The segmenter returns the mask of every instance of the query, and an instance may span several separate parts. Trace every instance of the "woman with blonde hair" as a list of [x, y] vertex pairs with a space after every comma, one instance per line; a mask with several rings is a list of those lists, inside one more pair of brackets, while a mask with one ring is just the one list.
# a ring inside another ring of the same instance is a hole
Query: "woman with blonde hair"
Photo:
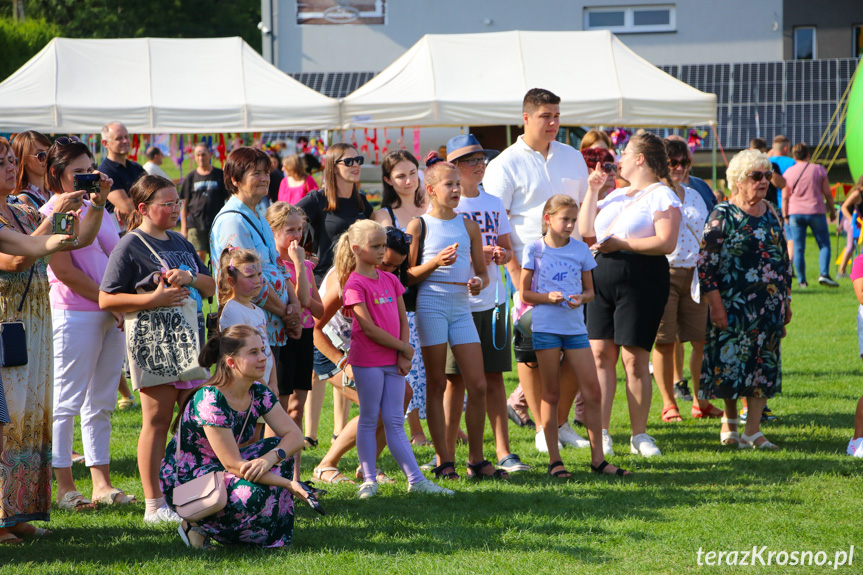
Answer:
[[317, 183], [313, 177], [306, 172], [305, 162], [303, 158], [300, 154], [293, 154], [283, 159], [282, 166], [285, 176], [279, 184], [278, 197], [278, 202], [286, 202], [290, 204], [295, 204], [300, 200], [311, 192], [318, 189]]

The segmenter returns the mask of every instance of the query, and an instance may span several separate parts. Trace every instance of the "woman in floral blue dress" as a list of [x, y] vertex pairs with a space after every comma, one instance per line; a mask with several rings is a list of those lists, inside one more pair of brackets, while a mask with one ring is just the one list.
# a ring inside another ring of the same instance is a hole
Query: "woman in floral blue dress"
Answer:
[[772, 172], [770, 162], [764, 154], [754, 150], [746, 150], [736, 155], [729, 164], [727, 178], [733, 195], [730, 201], [718, 205], [707, 219], [698, 265], [701, 292], [710, 305], [710, 320], [700, 382], [699, 399], [725, 399], [725, 415], [722, 419], [721, 442], [725, 445], [736, 445], [740, 448], [777, 449], [760, 431], [760, 417], [748, 417], [744, 434], [738, 434], [737, 399], [746, 397], [751, 413], [760, 414], [767, 400], [780, 391], [782, 383], [780, 345], [792, 316], [790, 306], [791, 269], [781, 222], [774, 208], [764, 200]]
[[[273, 548], [288, 545], [292, 542], [294, 508], [292, 494], [307, 498], [306, 491], [293, 478], [293, 455], [303, 447], [302, 433], [280, 405], [277, 398], [265, 385], [258, 383], [264, 375], [266, 355], [262, 338], [253, 327], [238, 324], [229, 328], [209, 340], [201, 354], [201, 365], [217, 364], [215, 376], [194, 394], [181, 412], [177, 436], [182, 438], [178, 457], [175, 436], [168, 445], [160, 474], [161, 486], [169, 505], [173, 508], [174, 488], [212, 471], [223, 471], [229, 499], [222, 512], [191, 525], [184, 521], [179, 528], [180, 536], [189, 547], [204, 547], [209, 539], [225, 543], [241, 543]], [[255, 424], [261, 417], [278, 435], [248, 444], [255, 434]]]

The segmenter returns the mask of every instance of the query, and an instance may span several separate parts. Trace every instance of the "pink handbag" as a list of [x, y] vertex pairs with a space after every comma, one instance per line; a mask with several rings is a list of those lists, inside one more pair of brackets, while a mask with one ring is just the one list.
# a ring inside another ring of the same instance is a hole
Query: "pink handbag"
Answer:
[[[197, 522], [213, 515], [223, 510], [227, 503], [228, 497], [223, 471], [214, 471], [177, 486], [173, 492], [173, 504], [178, 515], [189, 522]], [[177, 434], [176, 462], [180, 460], [181, 427], [182, 423], [179, 424]], [[251, 402], [240, 435], [241, 440], [252, 410]]]

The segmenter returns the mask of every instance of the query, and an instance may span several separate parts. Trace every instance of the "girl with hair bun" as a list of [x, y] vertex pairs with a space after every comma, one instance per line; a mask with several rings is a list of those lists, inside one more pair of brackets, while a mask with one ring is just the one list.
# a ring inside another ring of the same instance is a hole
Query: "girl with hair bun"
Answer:
[[[99, 305], [104, 310], [121, 313], [134, 312], [162, 307], [180, 307], [188, 297], [197, 296], [200, 311], [200, 298], [213, 296], [217, 286], [191, 243], [173, 230], [179, 218], [182, 202], [173, 183], [161, 177], [147, 175], [140, 178], [131, 188], [130, 197], [136, 209], [129, 218], [129, 231], [118, 243], [110, 255], [105, 273], [100, 286]], [[180, 406], [203, 381], [191, 380], [140, 388], [143, 423], [138, 443], [137, 459], [146, 505], [144, 519], [146, 523], [180, 523], [180, 517], [166, 505], [159, 483], [159, 469], [175, 404]], [[164, 262], [170, 269], [162, 269], [160, 261]], [[131, 356], [136, 350], [127, 349]]]
[[598, 200], [598, 195], [609, 175], [597, 164], [589, 178], [589, 189], [582, 205], [578, 222], [580, 234], [596, 254], [597, 267], [593, 271], [595, 298], [588, 306], [587, 327], [602, 392], [602, 418], [603, 450], [606, 455], [614, 455], [612, 441], [608, 431], [617, 381], [616, 365], [622, 352], [626, 375], [631, 427], [630, 452], [648, 457], [661, 454], [646, 430], [652, 392], [649, 357], [667, 301], [670, 287], [669, 264], [665, 256], [675, 250], [681, 219], [681, 201], [673, 190], [665, 144], [658, 136], [645, 132], [633, 137], [625, 148], [619, 164], [620, 175], [632, 185], [611, 191], [603, 200]]
[[[461, 196], [459, 171], [453, 164], [445, 161], [435, 152], [430, 152], [426, 160], [425, 186], [432, 210], [409, 223], [407, 233], [418, 239], [423, 232], [420, 219], [425, 223], [424, 253], [419, 254], [419, 241], [412, 242], [407, 284], [420, 283], [417, 301], [417, 330], [426, 368], [427, 396], [427, 422], [435, 449], [438, 465], [433, 471], [438, 478], [458, 479], [454, 461], [454, 453], [447, 444], [443, 399], [446, 386], [446, 355], [449, 342], [468, 390], [466, 421], [469, 443], [468, 476], [479, 479], [484, 477], [507, 478], [507, 473], [497, 469], [483, 457], [483, 436], [486, 413], [486, 384], [480, 342], [470, 309], [469, 294], [476, 296], [489, 282], [479, 225], [455, 212]], [[471, 262], [476, 275], [471, 277]]]
[[[170, 507], [174, 508], [173, 491], [181, 485], [211, 472], [223, 472], [228, 495], [227, 504], [222, 512], [192, 524], [183, 521], [178, 530], [182, 541], [189, 547], [206, 548], [210, 539], [223, 543], [254, 545], [267, 548], [276, 548], [291, 544], [294, 524], [292, 495], [298, 496], [319, 512], [323, 513], [310, 488], [293, 479], [293, 457], [303, 446], [302, 434], [281, 406], [273, 392], [260, 382], [268, 365], [269, 350], [259, 330], [249, 325], [235, 325], [218, 333], [208, 341], [201, 351], [199, 362], [204, 367], [216, 366], [214, 375], [184, 403], [172, 427], [176, 434], [166, 448], [160, 474], [161, 485]], [[256, 422], [260, 417], [277, 435], [247, 444], [253, 437]]]

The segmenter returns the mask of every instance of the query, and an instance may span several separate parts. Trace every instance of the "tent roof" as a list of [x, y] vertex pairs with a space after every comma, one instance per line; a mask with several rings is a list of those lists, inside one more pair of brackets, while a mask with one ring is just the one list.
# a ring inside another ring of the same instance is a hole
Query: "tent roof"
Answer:
[[150, 38], [93, 40], [56, 38], [21, 68], [0, 85], [0, 130], [11, 131], [34, 129], [48, 133], [97, 133], [107, 120], [121, 120], [134, 133], [254, 132], [259, 131], [328, 129], [338, 125], [338, 102], [304, 86], [268, 63], [239, 37], [208, 39], [172, 39]]
[[511, 31], [495, 33], [446, 35], [426, 35], [394, 63], [342, 101], [343, 128], [361, 127], [494, 125], [509, 124], [521, 117], [523, 96], [529, 88], [544, 87], [561, 97], [561, 123], [565, 125], [644, 126], [656, 127], [712, 124], [716, 122], [716, 96], [695, 89], [665, 73], [634, 53], [608, 31], [568, 32]]

